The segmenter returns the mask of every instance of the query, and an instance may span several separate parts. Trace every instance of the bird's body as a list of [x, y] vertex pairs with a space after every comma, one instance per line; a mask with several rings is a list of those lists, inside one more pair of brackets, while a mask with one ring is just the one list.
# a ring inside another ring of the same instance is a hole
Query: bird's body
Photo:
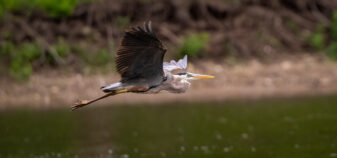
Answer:
[[149, 90], [149, 93], [157, 93], [161, 91], [161, 90], [165, 90], [172, 93], [183, 93], [187, 91], [187, 90], [190, 86], [191, 85], [190, 82], [189, 82], [179, 75], [174, 75], [170, 72], [166, 73], [167, 77], [166, 75], [167, 78], [162, 84]]
[[[173, 93], [183, 93], [187, 91], [191, 84], [189, 82], [179, 75], [174, 75], [170, 72], [166, 72], [168, 73], [165, 73], [165, 78], [161, 83], [161, 84], [150, 87], [145, 91], [139, 91], [146, 94], [153, 94], [158, 93], [163, 90]], [[124, 89], [128, 87], [128, 85], [136, 86], [135, 85], [135, 83], [128, 83], [130, 82], [125, 83], [117, 82], [118, 83], [113, 83], [113, 84], [102, 87], [103, 92], [109, 92]], [[137, 86], [139, 87], [143, 87], [143, 85], [141, 84]], [[138, 93], [138, 91], [135, 91], [135, 93]]]
[[177, 62], [173, 60], [170, 62], [163, 62], [164, 55], [166, 50], [152, 30], [150, 21], [149, 23], [144, 24], [144, 29], [140, 27], [129, 29], [131, 30], [126, 31], [124, 37], [121, 42], [121, 45], [117, 53], [116, 64], [117, 70], [121, 75], [121, 81], [102, 87], [101, 90], [106, 93], [106, 94], [101, 97], [88, 101], [84, 100], [76, 103], [72, 108], [73, 110], [82, 107], [99, 100], [117, 94], [130, 92], [135, 93], [158, 93], [163, 90], [173, 93], [184, 93], [191, 85], [188, 80], [192, 80], [202, 78], [213, 78], [213, 76], [204, 75], [189, 73], [187, 72], [175, 74], [172, 73], [173, 70], [182, 69], [186, 69], [187, 65], [187, 56]]

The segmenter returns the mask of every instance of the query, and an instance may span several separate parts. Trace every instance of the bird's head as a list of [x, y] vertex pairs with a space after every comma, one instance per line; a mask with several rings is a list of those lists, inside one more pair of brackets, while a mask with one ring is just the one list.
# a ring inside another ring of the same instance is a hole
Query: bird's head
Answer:
[[182, 73], [178, 73], [177, 75], [187, 80], [191, 80], [204, 79], [210, 79], [215, 77], [210, 75], [196, 74], [188, 72], [180, 72]]

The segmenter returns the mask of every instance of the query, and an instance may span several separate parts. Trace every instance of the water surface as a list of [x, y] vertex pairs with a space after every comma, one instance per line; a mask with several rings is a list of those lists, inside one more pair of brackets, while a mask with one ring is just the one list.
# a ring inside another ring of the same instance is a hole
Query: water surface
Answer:
[[129, 158], [158, 158], [162, 157], [177, 158], [194, 158], [253, 157], [291, 157], [298, 158], [337, 157], [337, 95], [317, 97], [290, 99], [271, 99], [255, 101], [185, 104], [181, 103], [162, 105], [110, 106], [98, 107], [93, 106], [73, 112], [63, 109], [42, 110], [24, 109], [14, 109], [0, 111], [0, 157], [24, 158], [35, 157], [43, 158], [56, 157], [106, 157]]

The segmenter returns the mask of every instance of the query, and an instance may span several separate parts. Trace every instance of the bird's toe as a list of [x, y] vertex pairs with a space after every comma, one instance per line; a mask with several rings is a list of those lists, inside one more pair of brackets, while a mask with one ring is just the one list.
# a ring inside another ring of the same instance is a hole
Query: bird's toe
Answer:
[[84, 106], [88, 104], [88, 101], [86, 100], [81, 100], [83, 101], [79, 101], [74, 104], [71, 108], [72, 111]]

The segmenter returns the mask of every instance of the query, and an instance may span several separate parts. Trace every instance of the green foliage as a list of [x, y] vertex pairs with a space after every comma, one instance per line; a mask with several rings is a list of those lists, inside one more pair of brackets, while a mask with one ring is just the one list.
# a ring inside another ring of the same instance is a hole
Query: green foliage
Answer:
[[60, 17], [69, 15], [73, 12], [75, 8], [78, 4], [78, 0], [35, 0], [37, 5], [39, 5], [39, 7], [49, 15], [53, 17]]
[[307, 41], [310, 46], [316, 50], [321, 50], [326, 47], [325, 43], [325, 39], [326, 39], [325, 35], [325, 31], [324, 31], [326, 27], [326, 26], [319, 24], [318, 24], [314, 32], [313, 32], [307, 37]]
[[108, 53], [107, 50], [102, 49], [96, 52], [94, 58], [93, 56], [93, 60], [92, 64], [95, 65], [100, 66], [108, 63], [109, 59], [110, 58]]
[[86, 61], [89, 65], [96, 66], [101, 66], [106, 65], [110, 60], [111, 62], [111, 58], [107, 50], [103, 49], [99, 50], [93, 53], [85, 53], [88, 54], [84, 57]]
[[[69, 45], [61, 38], [60, 38], [57, 43], [54, 44], [50, 46], [50, 50], [54, 50], [57, 56], [60, 56], [58, 57], [66, 59], [71, 52], [71, 49]], [[44, 64], [50, 65], [54, 66], [60, 64], [56, 61], [55, 57], [48, 53], [47, 53], [45, 57], [46, 57], [46, 61], [44, 61]]]
[[0, 48], [0, 57], [4, 57], [9, 53], [7, 52], [11, 52], [14, 48], [14, 45], [12, 43], [6, 42], [5, 41], [1, 43]]
[[9, 75], [15, 79], [18, 80], [28, 80], [31, 75], [33, 71], [32, 62], [37, 59], [41, 56], [41, 51], [39, 47], [34, 43], [23, 43], [15, 48], [11, 46], [8, 47], [5, 53], [9, 53], [10, 59], [11, 59], [9, 65]]
[[35, 10], [40, 10], [46, 13], [47, 13], [48, 16], [53, 17], [60, 17], [67, 16], [73, 13], [73, 12], [77, 5], [81, 2], [87, 2], [90, 0], [0, 0], [0, 17], [5, 15], [4, 14], [7, 12], [13, 11], [20, 12], [27, 14]]
[[337, 41], [335, 41], [331, 43], [330, 44], [327, 49], [327, 51], [326, 51], [328, 56], [333, 60], [337, 60]]
[[60, 57], [67, 57], [69, 54], [71, 50], [70, 51], [70, 47], [63, 39], [59, 39], [58, 43], [52, 46], [56, 51]]
[[319, 50], [320, 50], [324, 48], [324, 38], [325, 38], [323, 33], [321, 32], [316, 32], [312, 33], [308, 38], [308, 41], [311, 47], [312, 46], [314, 49]]
[[329, 45], [327, 49], [327, 54], [331, 59], [336, 60], [337, 60], [337, 11], [335, 11], [333, 15], [332, 24], [332, 29], [331, 27], [332, 33], [332, 40], [333, 40]]
[[333, 15], [332, 24], [332, 36], [335, 41], [337, 41], [337, 11], [335, 11]]
[[[41, 59], [43, 51], [37, 43], [24, 43], [17, 45], [12, 44], [14, 43], [6, 42], [6, 41], [1, 43], [0, 52], [1, 62], [7, 63], [7, 69], [9, 76], [19, 81], [24, 81], [29, 79], [33, 72], [33, 66], [36, 61], [44, 62], [44, 64], [51, 65], [55, 64], [55, 59], [47, 53], [43, 61]], [[50, 47], [55, 50], [61, 58], [66, 58], [70, 52], [70, 47], [63, 40], [59, 40], [59, 42]]]
[[[85, 43], [76, 45], [71, 45], [61, 38], [55, 43], [50, 45], [50, 47], [46, 50], [41, 48], [40, 44], [33, 42], [27, 42], [19, 44], [15, 44], [7, 41], [0, 42], [0, 73], [4, 73], [9, 75], [12, 78], [18, 81], [24, 81], [28, 80], [33, 73], [37, 65], [57, 66], [70, 63], [74, 61], [80, 63], [85, 64], [78, 67], [83, 69], [87, 68], [98, 67], [106, 72], [110, 72], [113, 67], [113, 56], [109, 54], [107, 49], [99, 49], [90, 46]], [[114, 49], [112, 43], [111, 45], [109, 49]], [[57, 55], [58, 60], [55, 59]], [[52, 50], [52, 54], [51, 54], [50, 50]]]
[[293, 20], [291, 19], [287, 19], [285, 25], [286, 23], [287, 28], [288, 28], [293, 31], [298, 32], [300, 29], [299, 25]]
[[308, 41], [311, 47], [315, 49], [316, 50], [325, 50], [326, 53], [329, 58], [333, 60], [337, 60], [337, 12], [335, 12], [333, 16], [332, 23], [331, 27], [330, 25], [331, 34], [330, 39], [331, 39], [327, 44], [326, 41], [327, 36], [326, 38], [324, 31], [324, 27], [322, 26], [318, 27], [315, 32], [314, 32], [308, 37]]
[[123, 29], [128, 26], [130, 22], [130, 18], [127, 16], [117, 16], [115, 20], [116, 25], [120, 28], [124, 28]]
[[11, 33], [13, 32], [5, 31], [2, 33], [2, 37], [0, 37], [1, 38], [6, 39], [4, 40], [8, 40], [12, 39], [13, 34]]
[[181, 57], [184, 57], [182, 56], [187, 55], [191, 57], [195, 57], [199, 55], [206, 46], [208, 42], [209, 38], [209, 34], [205, 32], [200, 32], [202, 33], [192, 34], [183, 38], [183, 42], [181, 46], [178, 49], [180, 58]]

